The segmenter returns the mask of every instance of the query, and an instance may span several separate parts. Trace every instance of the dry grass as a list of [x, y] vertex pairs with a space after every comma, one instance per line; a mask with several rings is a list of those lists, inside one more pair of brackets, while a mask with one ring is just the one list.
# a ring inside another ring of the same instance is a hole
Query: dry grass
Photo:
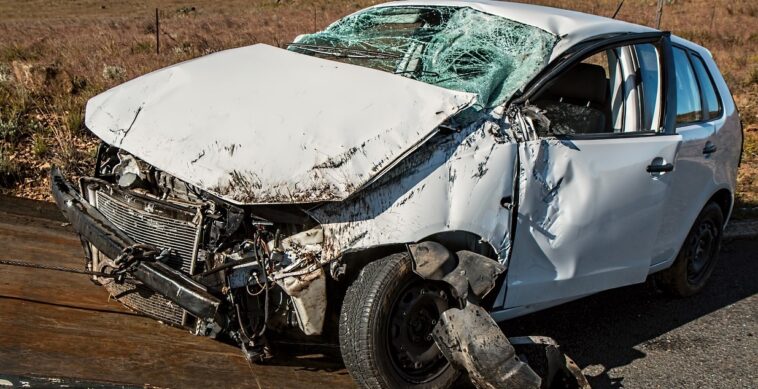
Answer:
[[[134, 0], [104, 1], [87, 0], [67, 1], [38, 0], [18, 1], [0, 0], [0, 103], [0, 192], [41, 199], [49, 199], [47, 175], [51, 163], [61, 165], [71, 174], [78, 175], [90, 170], [96, 142], [84, 129], [82, 121], [83, 107], [88, 98], [124, 81], [164, 66], [220, 50], [261, 42], [281, 46], [299, 34], [315, 31], [341, 16], [377, 2], [373, 0], [331, 1], [266, 0], [262, 1], [234, 0], [224, 2], [167, 0], [146, 2]], [[745, 155], [740, 173], [739, 195], [742, 208], [758, 208], [758, 26], [758, 3], [751, 0], [724, 1], [668, 0], [661, 27], [710, 48], [732, 89], [747, 130]], [[537, 0], [536, 3], [603, 15], [613, 14], [617, 0]], [[641, 24], [653, 23], [655, 1], [628, 0], [617, 18]], [[161, 11], [161, 54], [155, 54], [154, 10], [157, 5]]]
[[746, 129], [742, 163], [738, 176], [738, 191], [741, 203], [737, 215], [738, 217], [747, 216], [753, 217], [758, 215], [758, 126], [754, 126]]

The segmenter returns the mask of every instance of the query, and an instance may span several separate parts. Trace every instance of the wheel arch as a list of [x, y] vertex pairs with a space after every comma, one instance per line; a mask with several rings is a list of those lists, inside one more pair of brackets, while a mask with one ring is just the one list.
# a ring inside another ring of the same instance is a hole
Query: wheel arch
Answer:
[[[494, 275], [493, 288], [484, 297], [481, 303], [483, 307], [490, 309], [494, 303], [499, 290], [503, 285], [507, 271], [500, 263], [497, 252], [489, 242], [481, 236], [473, 232], [461, 230], [454, 230], [435, 233], [415, 242], [397, 243], [368, 247], [349, 251], [343, 254], [340, 262], [344, 265], [344, 278], [341, 282], [345, 288], [356, 280], [362, 269], [370, 263], [396, 253], [408, 253], [415, 262], [410, 247], [423, 242], [435, 242], [440, 244], [451, 253], [457, 253], [463, 251], [472, 253], [492, 260], [494, 266], [502, 269]], [[457, 264], [451, 264], [454, 268]]]
[[716, 203], [721, 209], [724, 217], [725, 225], [729, 219], [734, 203], [734, 197], [732, 192], [727, 188], [720, 188], [715, 192], [703, 206], [704, 208], [708, 203], [712, 202]]
[[363, 267], [369, 263], [393, 254], [403, 252], [408, 252], [408, 245], [427, 241], [431, 241], [439, 243], [452, 252], [456, 252], [462, 250], [467, 250], [487, 257], [497, 262], [498, 258], [495, 248], [481, 236], [473, 232], [462, 230], [454, 230], [452, 231], [443, 231], [429, 235], [415, 242], [393, 243], [354, 249], [343, 253], [340, 262], [346, 266], [345, 273], [351, 281], [354, 279]]

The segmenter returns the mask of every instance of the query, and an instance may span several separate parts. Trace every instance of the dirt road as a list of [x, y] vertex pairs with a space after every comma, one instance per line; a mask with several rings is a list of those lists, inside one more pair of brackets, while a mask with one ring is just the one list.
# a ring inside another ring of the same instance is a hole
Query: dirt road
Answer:
[[[0, 272], [0, 379], [16, 383], [28, 375], [43, 377], [66, 377], [89, 381], [106, 381], [142, 386], [146, 384], [162, 387], [328, 387], [333, 388], [354, 387], [339, 359], [305, 355], [277, 361], [271, 367], [249, 366], [236, 347], [208, 339], [194, 336], [185, 331], [169, 327], [126, 310], [117, 302], [108, 300], [108, 295], [103, 288], [93, 285], [86, 276], [48, 271], [2, 266]], [[81, 248], [78, 238], [66, 227], [56, 210], [48, 204], [0, 197], [0, 257], [39, 262], [49, 261], [58, 265], [81, 268]]]
[[[192, 335], [130, 312], [109, 299], [105, 290], [92, 284], [85, 276], [2, 266], [0, 270], [0, 384], [28, 382], [40, 384], [53, 382], [49, 378], [64, 378], [63, 384], [112, 387], [152, 385], [162, 387], [299, 387], [353, 387], [352, 382], [338, 359], [300, 352], [297, 356], [277, 359], [269, 366], [248, 366], [236, 347]], [[604, 293], [502, 324], [507, 336], [538, 334], [553, 336], [584, 370], [595, 388], [697, 387], [758, 388], [758, 296], [758, 241], [738, 241], [725, 247], [711, 283], [702, 294], [688, 299], [671, 299], [659, 293], [650, 285], [633, 286]], [[52, 263], [80, 268], [81, 249], [78, 240], [50, 204], [0, 197], [0, 257]]]

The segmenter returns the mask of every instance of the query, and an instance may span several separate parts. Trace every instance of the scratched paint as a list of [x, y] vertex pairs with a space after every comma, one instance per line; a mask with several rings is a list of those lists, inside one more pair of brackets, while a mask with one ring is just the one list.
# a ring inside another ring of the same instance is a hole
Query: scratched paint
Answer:
[[513, 193], [513, 172], [516, 155], [516, 143], [512, 141], [510, 126], [500, 110], [496, 110], [457, 133], [437, 135], [402, 161], [389, 172], [358, 195], [342, 202], [327, 204], [310, 211], [314, 218], [323, 224], [325, 244], [322, 260], [329, 260], [348, 250], [353, 250], [385, 244], [415, 242], [435, 233], [446, 231], [467, 231], [478, 235], [494, 249], [504, 261], [509, 245], [510, 212], [501, 205], [501, 199]]

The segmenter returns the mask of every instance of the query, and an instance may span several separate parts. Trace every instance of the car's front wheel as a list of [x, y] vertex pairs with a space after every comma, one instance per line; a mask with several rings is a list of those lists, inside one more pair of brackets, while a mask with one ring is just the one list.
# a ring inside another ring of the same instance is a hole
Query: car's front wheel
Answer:
[[692, 295], [702, 290], [713, 271], [720, 248], [724, 223], [724, 216], [720, 207], [715, 203], [711, 202], [704, 207], [691, 229], [675, 261], [671, 267], [659, 273], [656, 279], [663, 290], [673, 295], [683, 297]]
[[413, 273], [411, 259], [406, 253], [392, 255], [373, 262], [364, 267], [358, 277], [347, 290], [341, 311], [339, 332], [340, 344], [344, 362], [350, 374], [361, 386], [371, 388], [396, 388], [400, 387], [423, 388], [449, 387], [460, 375], [449, 363], [437, 347], [431, 335], [432, 330], [442, 312], [450, 308], [451, 300], [445, 286], [439, 282], [425, 280]]

